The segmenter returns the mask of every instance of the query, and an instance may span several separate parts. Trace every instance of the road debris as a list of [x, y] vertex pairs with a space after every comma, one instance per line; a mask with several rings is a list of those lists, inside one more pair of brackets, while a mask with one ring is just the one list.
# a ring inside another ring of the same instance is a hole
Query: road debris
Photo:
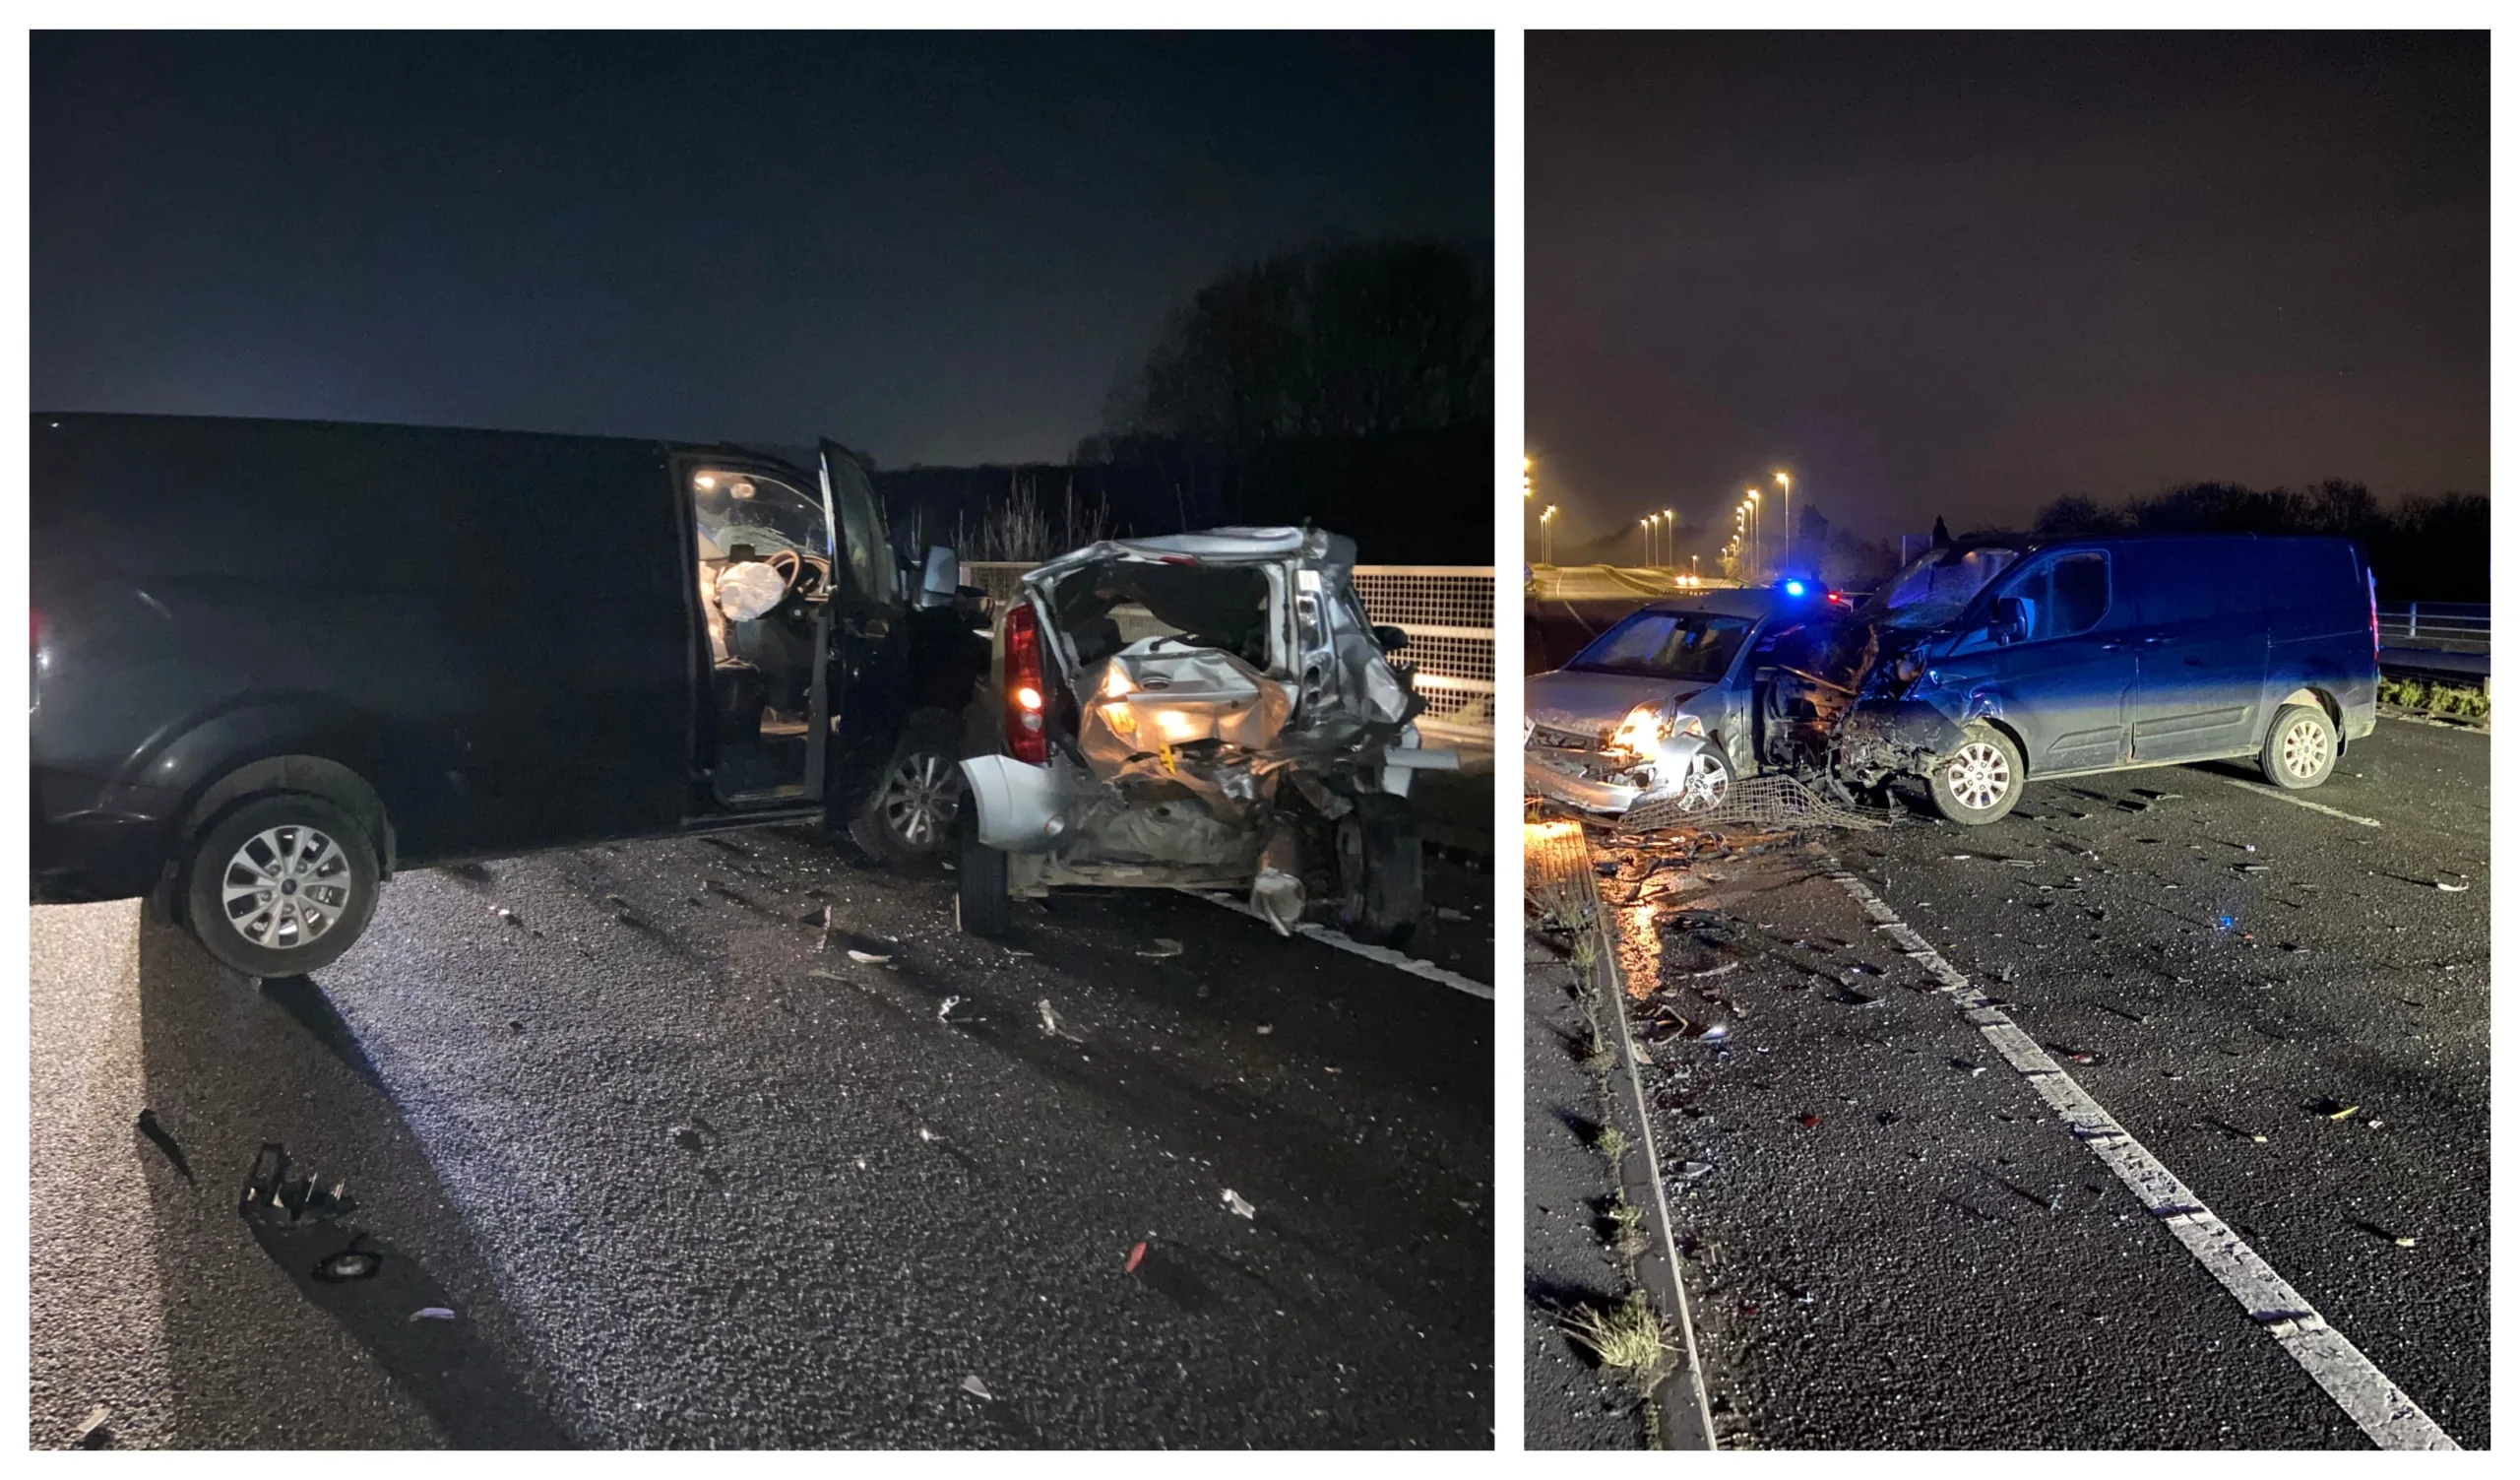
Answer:
[[1227, 1189], [1222, 1192], [1221, 1205], [1247, 1220], [1255, 1218], [1256, 1207], [1230, 1189]]
[[1815, 1114], [1806, 1113], [1798, 1117], [1798, 1123], [1806, 1129], [1817, 1128], [1821, 1124], [1821, 1117]]
[[967, 998], [957, 995], [948, 995], [940, 1004], [936, 1013], [936, 1018], [940, 1023], [949, 1022], [951, 1012]]
[[435, 1320], [452, 1320], [456, 1319], [456, 1313], [449, 1308], [432, 1306], [420, 1308], [412, 1313], [407, 1319], [407, 1323], [419, 1321], [424, 1319]]
[[2330, 1098], [2320, 1102], [2314, 1108], [2318, 1114], [2331, 1121], [2340, 1121], [2350, 1118], [2360, 1110], [2359, 1104], [2342, 1103]]
[[94, 1407], [85, 1419], [73, 1433], [71, 1442], [74, 1448], [101, 1448], [111, 1436], [107, 1425], [111, 1415], [108, 1406], [99, 1404]]
[[670, 1128], [669, 1135], [675, 1145], [686, 1152], [698, 1153], [704, 1149], [704, 1140], [699, 1130], [689, 1125], [678, 1125]]
[[862, 964], [883, 964], [892, 961], [892, 954], [870, 952], [851, 947], [848, 949], [847, 953], [850, 960]]
[[960, 1385], [962, 1390], [985, 1401], [994, 1401], [993, 1395], [981, 1379], [976, 1375], [967, 1375]]
[[1124, 1274], [1132, 1274], [1136, 1271], [1146, 1255], [1148, 1246], [1145, 1241], [1139, 1241], [1134, 1246], [1124, 1263]]
[[1069, 1030], [1055, 1013], [1049, 1000], [1045, 997], [1036, 1002], [1043, 1030], [1052, 1036], [1076, 1042], [1084, 1041], [1081, 1036]]
[[2433, 886], [2438, 890], [2444, 892], [2467, 892], [2471, 886], [2468, 882], [2451, 883], [2446, 881], [2436, 880]]
[[158, 1148], [188, 1183], [194, 1180], [186, 1156], [171, 1134], [162, 1126], [153, 1110], [145, 1108], [139, 1112], [135, 1127]]
[[1175, 957], [1182, 954], [1183, 948], [1179, 941], [1166, 937], [1156, 937], [1152, 940], [1150, 948], [1142, 949], [1135, 953], [1141, 957], [1156, 959]]

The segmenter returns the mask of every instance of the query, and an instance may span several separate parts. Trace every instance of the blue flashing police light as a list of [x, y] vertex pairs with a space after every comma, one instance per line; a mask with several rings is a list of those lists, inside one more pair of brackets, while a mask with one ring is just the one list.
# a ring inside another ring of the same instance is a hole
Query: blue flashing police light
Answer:
[[1799, 598], [1804, 595], [1806, 588], [1800, 580], [1789, 580], [1784, 583], [1783, 589], [1789, 597]]

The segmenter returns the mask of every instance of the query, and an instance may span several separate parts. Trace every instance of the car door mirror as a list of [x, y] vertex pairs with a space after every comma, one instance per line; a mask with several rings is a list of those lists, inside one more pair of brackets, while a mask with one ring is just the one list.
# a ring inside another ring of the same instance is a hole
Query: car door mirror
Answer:
[[1401, 627], [1386, 625], [1375, 625], [1372, 630], [1385, 655], [1396, 653], [1408, 646], [1409, 634]]
[[1992, 615], [1987, 628], [1988, 637], [1999, 644], [2020, 641], [2029, 634], [2027, 606], [2019, 597], [1998, 597], [1993, 603]]
[[930, 546], [925, 553], [922, 568], [919, 605], [925, 609], [952, 605], [960, 588], [960, 560], [952, 547]]

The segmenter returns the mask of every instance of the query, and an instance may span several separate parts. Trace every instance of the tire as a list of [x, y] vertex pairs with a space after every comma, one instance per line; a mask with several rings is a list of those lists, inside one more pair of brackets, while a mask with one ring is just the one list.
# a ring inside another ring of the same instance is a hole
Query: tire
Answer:
[[1688, 763], [1694, 772], [1688, 779], [1690, 783], [1677, 800], [1682, 814], [1697, 814], [1720, 809], [1729, 794], [1735, 773], [1731, 759], [1719, 745], [1708, 743], [1691, 757]]
[[1011, 904], [1008, 888], [1008, 857], [1003, 851], [986, 847], [978, 841], [976, 808], [960, 808], [954, 829], [959, 849], [956, 906], [957, 927], [965, 933], [993, 939], [1004, 935], [1010, 927]]
[[[244, 975], [265, 979], [301, 976], [334, 963], [355, 943], [373, 916], [381, 885], [375, 846], [363, 827], [342, 807], [311, 794], [278, 793], [255, 798], [225, 813], [198, 838], [184, 863], [181, 885], [189, 930], [213, 958]], [[259, 883], [277, 884], [277, 889], [248, 888]]]
[[2339, 752], [2335, 726], [2322, 708], [2294, 704], [2278, 711], [2258, 757], [2262, 773], [2271, 784], [2287, 790], [2302, 790], [2320, 786], [2333, 772]]
[[961, 739], [959, 721], [941, 711], [927, 710], [912, 715], [883, 773], [848, 824], [849, 837], [873, 861], [884, 866], [904, 865], [939, 855], [954, 837], [964, 786], [958, 762]]
[[1935, 761], [1925, 780], [1935, 807], [1943, 818], [1966, 825], [1983, 825], [2006, 817], [2017, 804], [2026, 778], [2019, 748], [1999, 731], [1980, 721], [1966, 728], [1961, 745], [1950, 755]]
[[1333, 824], [1334, 865], [1340, 890], [1339, 924], [1344, 933], [1362, 943], [1398, 948], [1414, 933], [1423, 907], [1422, 848], [1415, 815], [1397, 799], [1377, 794], [1356, 798], [1354, 806]]

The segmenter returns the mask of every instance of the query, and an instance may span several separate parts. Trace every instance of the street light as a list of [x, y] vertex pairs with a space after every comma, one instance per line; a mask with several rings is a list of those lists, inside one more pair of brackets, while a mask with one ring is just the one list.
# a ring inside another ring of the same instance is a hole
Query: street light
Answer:
[[1543, 530], [1544, 541], [1544, 562], [1554, 567], [1553, 550], [1553, 531], [1550, 526], [1554, 516], [1558, 511], [1557, 506], [1552, 504], [1544, 508], [1539, 517]]
[[1780, 489], [1780, 520], [1784, 533], [1784, 546], [1786, 556], [1790, 562], [1794, 536], [1790, 513], [1790, 498], [1792, 480], [1786, 472], [1779, 470], [1774, 473], [1773, 477]]
[[1760, 490], [1754, 487], [1745, 489], [1746, 499], [1750, 512], [1751, 547], [1751, 566], [1754, 579], [1763, 569], [1767, 551], [1764, 540], [1763, 523], [1760, 508]]
[[1523, 496], [1527, 499], [1531, 498], [1533, 494], [1532, 477], [1533, 459], [1527, 454], [1523, 461]]
[[1650, 517], [1639, 519], [1640, 528], [1645, 530], [1648, 535], [1647, 559], [1646, 564], [1650, 567], [1653, 563], [1653, 546], [1652, 521]]

